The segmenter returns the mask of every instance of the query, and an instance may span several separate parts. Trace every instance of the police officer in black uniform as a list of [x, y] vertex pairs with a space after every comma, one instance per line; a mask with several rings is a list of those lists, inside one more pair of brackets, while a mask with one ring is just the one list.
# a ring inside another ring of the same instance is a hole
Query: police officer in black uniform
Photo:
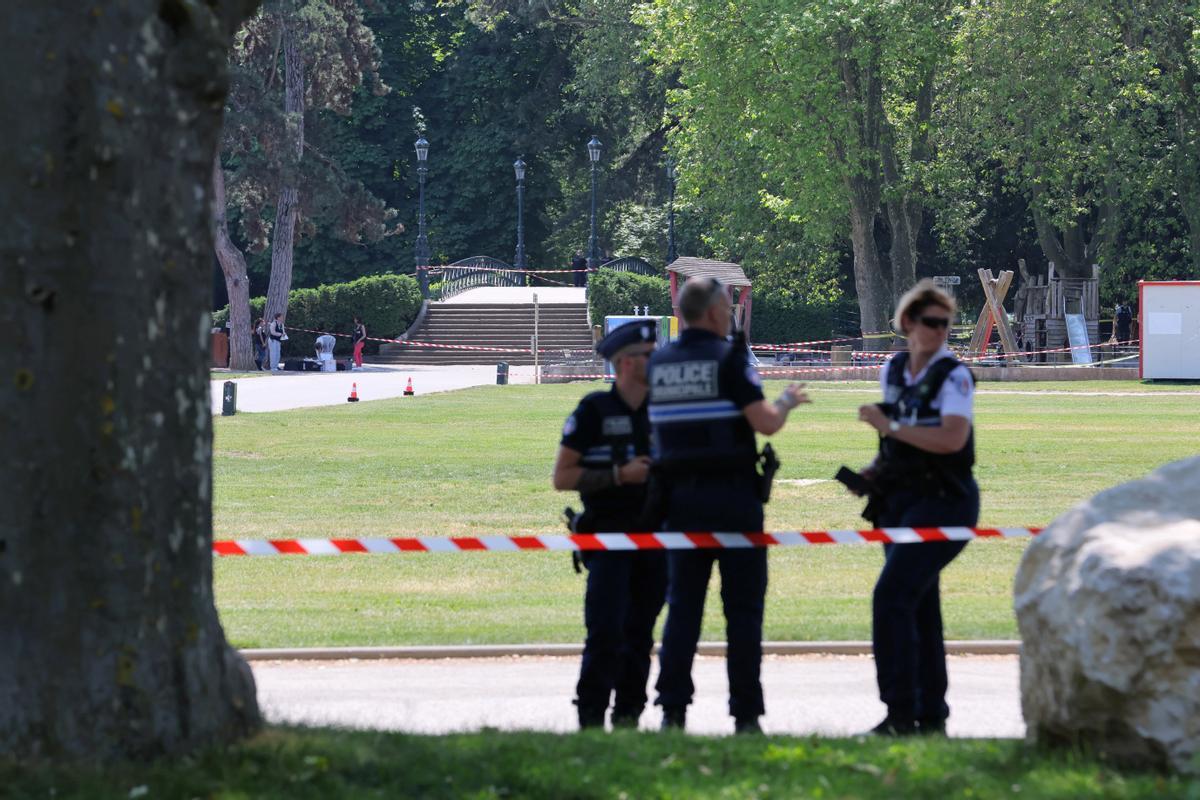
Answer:
[[[597, 346], [597, 352], [612, 363], [617, 377], [611, 391], [587, 394], [565, 423], [552, 480], [557, 490], [578, 490], [585, 509], [572, 526], [576, 532], [632, 532], [644, 505], [647, 478], [651, 463], [650, 429], [646, 403], [646, 363], [655, 346], [655, 326], [649, 320], [630, 322], [612, 331]], [[613, 726], [635, 728], [646, 703], [654, 625], [665, 599], [667, 572], [665, 555], [660, 551], [586, 551], [581, 558], [588, 571], [585, 605], [586, 636], [576, 700], [580, 728], [601, 727], [614, 691]]]
[[[714, 278], [691, 278], [677, 299], [685, 327], [678, 341], [659, 349], [649, 361], [650, 415], [658, 454], [651, 503], [661, 498], [661, 530], [681, 532], [698, 531], [755, 532], [763, 530], [763, 487], [756, 469], [755, 431], [769, 436], [783, 427], [790, 409], [808, 400], [800, 384], [789, 385], [774, 403], [765, 402], [758, 373], [749, 362], [744, 341], [729, 341], [733, 304], [726, 288]], [[727, 666], [730, 689], [729, 709], [739, 733], [761, 732], [757, 719], [765, 712], [760, 678], [762, 625], [767, 584], [767, 554], [764, 548], [669, 550], [668, 617], [664, 628], [656, 702], [663, 707], [663, 728], [683, 728], [694, 691], [691, 669], [699, 637], [707, 588], [714, 562], [721, 573], [721, 596], [727, 627]]]
[[[971, 472], [974, 461], [973, 412], [974, 379], [945, 345], [955, 310], [954, 300], [927, 278], [901, 297], [894, 320], [907, 339], [907, 348], [884, 365], [881, 376], [884, 403], [859, 408], [859, 419], [874, 427], [880, 437], [879, 455], [863, 474], [874, 488], [867, 514], [876, 527], [975, 527], [980, 512], [979, 490]], [[870, 733], [887, 736], [944, 733], [949, 710], [945, 700], [947, 682], [939, 585], [939, 573], [964, 549], [966, 541], [938, 541], [884, 545], [885, 562], [873, 594], [873, 646], [880, 697], [888, 709], [886, 718]]]

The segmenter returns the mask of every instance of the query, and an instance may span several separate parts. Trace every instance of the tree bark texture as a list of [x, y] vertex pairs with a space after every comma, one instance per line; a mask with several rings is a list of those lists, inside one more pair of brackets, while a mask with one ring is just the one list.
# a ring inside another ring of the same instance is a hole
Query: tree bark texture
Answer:
[[287, 301], [291, 286], [295, 230], [299, 208], [298, 171], [304, 148], [304, 105], [305, 95], [303, 55], [299, 49], [295, 21], [281, 15], [282, 36], [285, 80], [284, 108], [294, 145], [294, 163], [283, 175], [272, 234], [271, 274], [266, 304], [266, 320], [271, 321], [277, 313], [282, 313], [286, 321]]
[[[899, 296], [915, 284], [918, 250], [918, 239], [924, 220], [924, 200], [921, 187], [904, 178], [896, 150], [896, 138], [894, 128], [887, 120], [879, 97], [880, 107], [878, 113], [883, 121], [879, 145], [880, 158], [884, 181], [884, 202], [891, 232], [891, 244], [889, 254], [892, 271], [893, 304], [899, 300]], [[917, 99], [909, 163], [914, 164], [928, 161], [932, 155], [928, 140], [933, 108], [934, 84], [934, 69], [929, 67], [924, 77]]]
[[0, 327], [8, 341], [0, 351], [0, 437], [5, 449], [0, 483], [0, 756], [105, 759], [178, 753], [244, 735], [260, 723], [251, 673], [226, 640], [212, 600], [211, 417], [208, 370], [212, 254], [210, 177], [227, 86], [226, 59], [234, 29], [253, 11], [255, 0], [140, 0], [84, 5], [72, 0], [41, 0], [0, 16], [0, 108], [21, 110], [6, 116], [0, 180]]
[[218, 152], [214, 158], [212, 170], [214, 248], [224, 275], [229, 302], [230, 338], [230, 369], [237, 371], [252, 371], [256, 369], [252, 342], [247, 269], [244, 255], [231, 239], [228, 232], [225, 180]]
[[[850, 207], [851, 239], [853, 254], [853, 269], [860, 314], [861, 331], [865, 334], [890, 330], [891, 292], [886, 282], [874, 233], [874, 225], [878, 207], [877, 195], [873, 195], [869, 187], [857, 186], [852, 178], [846, 180], [851, 200]], [[864, 339], [864, 349], [886, 349], [889, 340], [880, 338]]]
[[[882, 89], [876, 64], [862, 65], [854, 56], [855, 40], [846, 32], [837, 38], [842, 102], [850, 112], [855, 139], [846, 146], [834, 146], [835, 156], [842, 165], [850, 215], [854, 278], [859, 305], [861, 330], [864, 334], [889, 330], [891, 291], [875, 237], [875, 220], [879, 213], [882, 181], [879, 168], [878, 149], [883, 118]], [[866, 339], [864, 349], [887, 347], [886, 339]]]
[[[1092, 266], [1101, 243], [1103, 223], [1096, 224], [1097, 231], [1089, 238], [1086, 224], [1082, 219], [1062, 228], [1056, 227], [1047, 214], [1041, 211], [1037, 201], [1041, 192], [1035, 188], [1031, 211], [1040, 248], [1048, 261], [1054, 262], [1060, 277], [1088, 279], [1092, 277]], [[1107, 212], [1101, 212], [1102, 221]]]

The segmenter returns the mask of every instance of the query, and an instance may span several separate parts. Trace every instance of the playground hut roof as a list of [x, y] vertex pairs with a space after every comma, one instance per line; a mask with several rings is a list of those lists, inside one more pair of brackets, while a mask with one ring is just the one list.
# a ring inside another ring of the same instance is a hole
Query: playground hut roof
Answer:
[[750, 287], [751, 283], [745, 274], [741, 266], [737, 264], [693, 257], [680, 257], [668, 265], [667, 269], [687, 278], [696, 277], [708, 277], [715, 278], [725, 285], [735, 287]]

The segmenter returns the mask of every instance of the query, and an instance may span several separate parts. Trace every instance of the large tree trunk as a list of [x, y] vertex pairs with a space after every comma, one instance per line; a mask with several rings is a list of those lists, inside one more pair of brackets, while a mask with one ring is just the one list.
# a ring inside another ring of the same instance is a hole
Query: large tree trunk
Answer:
[[[850, 197], [850, 216], [855, 286], [860, 310], [861, 330], [864, 334], [890, 330], [891, 292], [884, 276], [877, 243], [874, 234], [874, 225], [879, 203], [872, 198], [872, 192], [860, 185], [865, 179], [848, 178], [846, 182]], [[886, 349], [889, 340], [883, 338], [864, 339], [864, 349]]]
[[287, 301], [291, 286], [296, 221], [299, 209], [298, 184], [298, 170], [304, 147], [304, 75], [302, 55], [299, 51], [294, 22], [281, 15], [282, 36], [285, 71], [285, 89], [284, 108], [292, 139], [295, 161], [284, 174], [281, 185], [272, 237], [271, 273], [266, 304], [266, 320], [271, 321], [276, 313], [282, 313], [286, 319]]
[[251, 371], [256, 369], [252, 342], [247, 269], [245, 257], [229, 236], [226, 212], [227, 208], [224, 176], [218, 151], [214, 158], [212, 170], [213, 205], [213, 237], [215, 251], [224, 275], [229, 303], [230, 335], [230, 369], [238, 371]]
[[1035, 202], [1031, 203], [1031, 211], [1040, 248], [1048, 261], [1053, 262], [1060, 277], [1073, 278], [1092, 278], [1090, 251], [1086, 234], [1081, 221], [1062, 229], [1057, 228], [1052, 222], [1047, 214], [1041, 211], [1036, 200], [1038, 192], [1035, 188]]
[[[886, 119], [880, 96], [878, 112], [882, 120], [879, 146], [881, 166], [885, 184], [883, 195], [892, 236], [889, 254], [892, 270], [893, 303], [898, 301], [900, 295], [915, 284], [918, 249], [918, 238], [924, 219], [924, 199], [921, 187], [905, 177], [896, 152], [895, 131]], [[929, 144], [934, 94], [934, 69], [930, 66], [925, 75], [917, 97], [909, 164], [924, 163], [931, 159], [932, 149]]]
[[[856, 139], [843, 146], [835, 139], [831, 143], [836, 160], [842, 167], [850, 215], [855, 285], [859, 303], [861, 331], [865, 334], [889, 330], [890, 292], [874, 233], [874, 223], [879, 211], [881, 184], [878, 161], [878, 147], [882, 114], [882, 93], [877, 60], [878, 48], [871, 48], [868, 63], [861, 65], [855, 54], [859, 44], [851, 33], [843, 31], [837, 35], [838, 67], [841, 79], [840, 96], [852, 122]], [[885, 348], [887, 339], [873, 338], [864, 340], [864, 349]]]
[[0, 16], [0, 108], [12, 110], [4, 124], [6, 155], [0, 167], [0, 327], [7, 340], [0, 352], [0, 436], [5, 452], [0, 477], [0, 756], [115, 758], [177, 753], [244, 735], [260, 723], [251, 673], [223, 636], [212, 597], [211, 412], [208, 370], [212, 246], [209, 186], [227, 81], [226, 60], [234, 28], [253, 10], [255, 0], [208, 0], [204, 3], [134, 0], [105, 4], [93, 13], [74, 0], [39, 0]]

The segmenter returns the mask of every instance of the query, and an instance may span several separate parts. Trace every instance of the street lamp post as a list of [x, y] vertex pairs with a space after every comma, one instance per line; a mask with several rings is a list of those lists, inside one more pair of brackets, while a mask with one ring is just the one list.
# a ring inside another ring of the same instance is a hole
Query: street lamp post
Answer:
[[[517, 242], [514, 266], [517, 270], [523, 271], [527, 268], [523, 227], [523, 200], [526, 165], [521, 156], [513, 164], [516, 180], [516, 187], [518, 211], [517, 220]], [[522, 281], [527, 283], [527, 276], [524, 276]]]
[[430, 257], [430, 250], [425, 228], [424, 192], [426, 176], [428, 172], [427, 163], [429, 143], [422, 135], [415, 143], [415, 147], [418, 164], [417, 170], [419, 182], [418, 234], [415, 245], [415, 259], [420, 289], [423, 299], [428, 299], [430, 295], [428, 271]]
[[674, 202], [677, 174], [674, 160], [668, 157], [667, 164], [667, 174], [669, 186], [667, 264], [673, 263], [677, 258], [674, 227]]
[[587, 263], [588, 270], [595, 270], [599, 265], [599, 259], [597, 237], [596, 212], [596, 191], [597, 169], [601, 151], [601, 141], [594, 135], [587, 145], [591, 168], [591, 199], [590, 234]]

